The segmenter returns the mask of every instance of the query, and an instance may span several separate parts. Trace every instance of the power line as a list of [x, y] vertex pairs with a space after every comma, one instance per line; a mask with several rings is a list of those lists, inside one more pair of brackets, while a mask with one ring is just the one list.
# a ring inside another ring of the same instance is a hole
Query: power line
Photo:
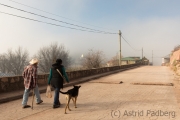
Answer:
[[122, 37], [127, 44], [134, 50], [136, 51], [140, 51], [142, 50], [137, 50], [132, 47], [126, 39], [122, 36]]
[[[55, 24], [41, 21], [39, 20], [37, 20], [25, 17], [12, 14], [3, 12], [0, 11], [0, 13], [6, 14], [9, 15], [16, 17], [22, 18], [34, 21], [42, 23], [45, 23], [51, 25], [62, 27], [76, 30], [84, 31], [96, 33], [102, 33], [97, 31], [91, 31], [80, 29], [69, 27]], [[107, 33], [103, 33], [104, 34], [109, 34]]]
[[67, 22], [61, 21], [51, 18], [45, 16], [39, 15], [35, 13], [30, 12], [20, 9], [10, 6], [3, 4], [0, 3], [0, 5], [14, 9], [24, 12], [38, 16], [52, 20], [56, 21], [70, 25], [82, 28], [91, 30], [104, 33], [109, 34], [116, 34], [118, 33], [113, 33], [102, 31], [89, 28], [77, 25], [73, 24]]
[[[61, 16], [56, 14], [45, 11], [34, 7], [32, 7], [28, 5], [24, 4], [11, 0], [8, 1], [10, 1], [20, 5], [22, 5], [36, 10], [49, 14], [59, 17], [69, 20], [74, 21], [80, 23], [81, 23], [92, 26], [99, 28], [107, 29], [108, 28], [104, 28], [102, 27], [96, 26], [82, 22], [77, 21], [72, 19]], [[111, 30], [110, 28], [109, 30]]]
[[[153, 53], [153, 58], [163, 58], [158, 56]], [[154, 53], [154, 50], [153, 51]]]
[[[163, 58], [158, 55], [154, 54], [154, 50], [153, 49], [153, 53], [149, 53], [149, 54], [153, 54], [153, 57], [154, 58]], [[145, 52], [143, 53], [147, 55], [145, 56], [149, 55]], [[148, 57], [152, 57], [152, 56], [148, 56]], [[151, 50], [151, 52], [152, 52], [152, 51]]]

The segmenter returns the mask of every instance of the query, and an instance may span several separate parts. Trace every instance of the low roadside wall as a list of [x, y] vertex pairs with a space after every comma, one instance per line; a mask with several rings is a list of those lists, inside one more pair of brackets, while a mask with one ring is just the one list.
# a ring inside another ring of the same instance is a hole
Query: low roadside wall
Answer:
[[[77, 78], [81, 78], [90, 76], [99, 74], [108, 72], [120, 69], [131, 68], [129, 67], [141, 66], [138, 64], [131, 64], [129, 65], [116, 66], [110, 67], [106, 67], [95, 69], [83, 70], [67, 72], [68, 77], [70, 81], [77, 80], [79, 79]], [[24, 89], [24, 81], [22, 76], [14, 76], [10, 77], [0, 77], [0, 93], [13, 91], [18, 90]], [[38, 75], [38, 86], [42, 86], [47, 85], [48, 77], [49, 74], [40, 74], [42, 75]]]

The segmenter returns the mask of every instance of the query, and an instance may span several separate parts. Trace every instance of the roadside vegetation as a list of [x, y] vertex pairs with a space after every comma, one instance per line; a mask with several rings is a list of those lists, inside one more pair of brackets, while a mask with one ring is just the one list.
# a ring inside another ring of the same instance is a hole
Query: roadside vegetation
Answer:
[[15, 50], [10, 49], [5, 53], [0, 54], [0, 73], [3, 73], [11, 75], [21, 75], [25, 66], [29, 64], [30, 59], [34, 58], [34, 57], [39, 59], [38, 70], [39, 73], [49, 73], [51, 66], [56, 60], [57, 58], [61, 58], [65, 67], [67, 71], [72, 71], [89, 69], [93, 69], [103, 67], [105, 67], [107, 62], [104, 54], [103, 51], [99, 50], [89, 49], [88, 52], [83, 55], [79, 61], [79, 66], [76, 66], [72, 67], [75, 63], [73, 58], [71, 58], [70, 53], [63, 44], [59, 44], [56, 42], [49, 45], [41, 47], [33, 56], [29, 56], [29, 54], [28, 50], [24, 49], [21, 47], [19, 47]]

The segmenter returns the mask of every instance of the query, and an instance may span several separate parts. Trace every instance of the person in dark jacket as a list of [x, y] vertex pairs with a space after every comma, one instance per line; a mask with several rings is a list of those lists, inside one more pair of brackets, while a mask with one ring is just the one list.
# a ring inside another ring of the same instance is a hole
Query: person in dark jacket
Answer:
[[[69, 84], [69, 80], [65, 71], [65, 69], [63, 65], [62, 66], [62, 61], [61, 59], [57, 59], [56, 61], [57, 62], [53, 64], [51, 70], [50, 68], [50, 73], [48, 79], [48, 85], [52, 84], [51, 85], [54, 89], [55, 93], [54, 94], [54, 99], [53, 108], [57, 108], [60, 107], [59, 94], [60, 89], [64, 88], [63, 87], [63, 80], [62, 76], [61, 76], [62, 74], [65, 78], [67, 83], [68, 82]], [[61, 73], [61, 75], [60, 75], [57, 70], [58, 69]]]

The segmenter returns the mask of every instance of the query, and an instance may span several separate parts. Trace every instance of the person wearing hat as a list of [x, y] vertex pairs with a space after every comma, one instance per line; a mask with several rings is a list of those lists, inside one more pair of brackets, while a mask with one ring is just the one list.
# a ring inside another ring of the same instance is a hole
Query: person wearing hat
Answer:
[[62, 66], [62, 61], [61, 59], [57, 59], [56, 61], [57, 62], [53, 64], [51, 70], [50, 68], [50, 73], [48, 79], [48, 85], [52, 84], [50, 85], [54, 88], [55, 94], [54, 92], [54, 97], [53, 108], [57, 108], [60, 107], [59, 94], [60, 89], [64, 88], [63, 87], [63, 77], [61, 76], [64, 76], [67, 83], [68, 82], [69, 84], [69, 80], [65, 71], [65, 69], [63, 65]]
[[31, 64], [25, 67], [22, 75], [24, 79], [24, 84], [25, 88], [23, 96], [22, 105], [24, 106], [21, 108], [28, 108], [32, 106], [28, 105], [27, 105], [29, 94], [31, 89], [35, 90], [34, 91], [34, 93], [36, 97], [36, 104], [41, 104], [43, 101], [41, 99], [37, 83], [37, 71], [38, 59], [35, 58], [33, 59], [29, 62]]

